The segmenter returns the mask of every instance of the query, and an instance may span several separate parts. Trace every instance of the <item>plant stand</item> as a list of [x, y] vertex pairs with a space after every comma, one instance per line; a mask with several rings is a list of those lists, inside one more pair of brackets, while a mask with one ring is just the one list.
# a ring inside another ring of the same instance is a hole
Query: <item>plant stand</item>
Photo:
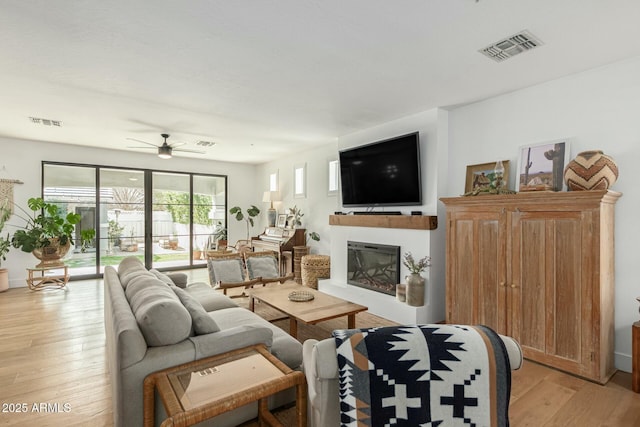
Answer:
[[26, 281], [30, 290], [37, 291], [48, 289], [62, 289], [66, 287], [70, 277], [68, 273], [68, 266], [65, 265], [53, 268], [27, 268], [27, 273], [28, 275]]

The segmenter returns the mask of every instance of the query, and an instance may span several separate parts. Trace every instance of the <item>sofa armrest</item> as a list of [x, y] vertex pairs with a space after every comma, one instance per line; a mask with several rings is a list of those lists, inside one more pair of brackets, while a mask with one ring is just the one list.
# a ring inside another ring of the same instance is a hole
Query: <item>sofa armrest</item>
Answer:
[[507, 336], [499, 335], [503, 342], [505, 346], [508, 356], [511, 370], [517, 370], [521, 368], [523, 361], [523, 356], [521, 348], [518, 342], [512, 338]]
[[243, 325], [208, 334], [188, 338], [194, 344], [196, 353], [196, 359], [198, 359], [219, 354], [256, 344], [265, 344], [270, 350], [273, 340], [273, 331], [267, 327], [262, 327], [251, 325]]
[[329, 425], [340, 425], [339, 397], [338, 393], [339, 387], [337, 357], [336, 358], [335, 342], [332, 337], [321, 341], [313, 340], [306, 340], [303, 344], [303, 367], [308, 387], [308, 421], [310, 427], [321, 427]]
[[172, 280], [175, 285], [181, 288], [186, 288], [187, 284], [188, 278], [187, 274], [180, 272], [169, 272], [165, 274]]

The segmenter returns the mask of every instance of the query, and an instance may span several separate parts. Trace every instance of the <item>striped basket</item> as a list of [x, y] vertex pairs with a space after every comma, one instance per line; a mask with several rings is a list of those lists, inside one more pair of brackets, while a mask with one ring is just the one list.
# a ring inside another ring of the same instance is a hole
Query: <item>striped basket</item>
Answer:
[[318, 288], [318, 278], [330, 278], [330, 257], [327, 255], [304, 255], [301, 261], [302, 285], [316, 289]]

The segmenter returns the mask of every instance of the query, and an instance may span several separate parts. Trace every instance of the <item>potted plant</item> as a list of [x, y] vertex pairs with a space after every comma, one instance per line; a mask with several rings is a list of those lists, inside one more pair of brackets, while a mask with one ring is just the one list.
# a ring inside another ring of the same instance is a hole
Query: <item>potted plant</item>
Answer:
[[214, 230], [212, 234], [212, 244], [209, 245], [209, 250], [216, 250], [222, 248], [226, 248], [228, 244], [227, 229], [228, 228], [224, 227], [220, 221], [218, 221]]
[[250, 242], [250, 227], [254, 227], [254, 218], [260, 214], [260, 209], [254, 205], [247, 209], [246, 216], [238, 205], [234, 207], [229, 210], [230, 214], [234, 215], [236, 220], [241, 221], [243, 220], [246, 221], [247, 229], [247, 241]]
[[406, 277], [407, 284], [406, 295], [406, 301], [408, 305], [415, 306], [420, 306], [424, 305], [425, 280], [421, 275], [421, 273], [431, 266], [431, 257], [426, 256], [416, 261], [411, 253], [408, 252], [403, 255], [403, 265], [412, 273]]
[[69, 251], [75, 226], [82, 219], [79, 214], [71, 213], [63, 214], [59, 212], [58, 207], [54, 204], [46, 202], [41, 198], [29, 198], [27, 204], [31, 213], [17, 206], [24, 214], [24, 216], [18, 215], [25, 223], [20, 229], [15, 232], [11, 240], [12, 247], [20, 249], [24, 252], [31, 253], [42, 261], [35, 267], [56, 267], [64, 264], [59, 260]]
[[[135, 230], [133, 225], [130, 230], [130, 234], [129, 241], [126, 247], [121, 247], [122, 250], [129, 252], [137, 252], [138, 250], [138, 244], [134, 237], [135, 233]], [[121, 246], [125, 246], [122, 243], [121, 244]]]
[[301, 210], [297, 208], [297, 205], [294, 205], [294, 207], [288, 209], [289, 213], [287, 215], [287, 221], [291, 228], [295, 228], [301, 226], [302, 224], [301, 219], [304, 215]]

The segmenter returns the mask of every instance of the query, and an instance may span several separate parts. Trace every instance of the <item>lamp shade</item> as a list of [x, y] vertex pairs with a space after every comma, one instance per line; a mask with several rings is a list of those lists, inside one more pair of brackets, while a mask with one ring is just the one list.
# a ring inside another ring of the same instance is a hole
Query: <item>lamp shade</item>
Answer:
[[263, 195], [263, 202], [270, 202], [279, 201], [281, 200], [281, 196], [279, 191], [265, 191]]

